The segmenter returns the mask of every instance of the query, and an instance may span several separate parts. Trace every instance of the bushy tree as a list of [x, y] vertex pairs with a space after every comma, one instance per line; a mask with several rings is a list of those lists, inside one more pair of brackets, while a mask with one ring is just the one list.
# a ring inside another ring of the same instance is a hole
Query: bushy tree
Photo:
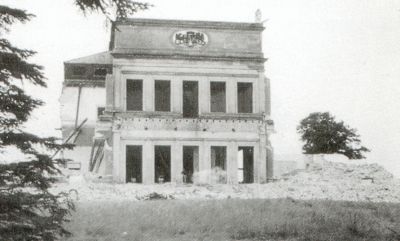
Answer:
[[302, 120], [296, 130], [301, 134], [301, 140], [305, 142], [303, 149], [305, 154], [328, 154], [337, 153], [342, 154], [351, 159], [361, 159], [366, 157], [362, 154], [370, 150], [361, 145], [361, 141], [356, 129], [351, 128], [342, 121], [338, 121], [328, 112], [320, 113], [322, 112], [316, 112], [311, 114]]
[[[22, 87], [22, 83], [27, 82], [36, 86], [46, 87], [45, 78], [42, 71], [42, 67], [33, 63], [29, 62], [29, 58], [35, 54], [33, 50], [22, 49], [15, 46], [4, 37], [15, 23], [25, 23], [35, 16], [23, 10], [0, 5], [0, 153], [12, 146], [19, 150], [26, 157], [9, 164], [2, 159], [0, 163], [0, 240], [42, 240], [49, 241], [56, 240], [69, 233], [63, 226], [73, 205], [67, 193], [52, 194], [48, 189], [56, 180], [54, 176], [60, 173], [57, 164], [64, 160], [54, 160], [50, 153], [65, 148], [71, 148], [70, 144], [60, 144], [59, 139], [52, 137], [43, 138], [23, 130], [22, 124], [28, 120], [32, 111], [44, 103], [28, 95]], [[85, 13], [99, 11], [110, 18], [113, 10], [116, 18], [123, 18], [139, 10], [148, 8], [149, 4], [134, 2], [127, 0], [73, 0], [78, 7]]]

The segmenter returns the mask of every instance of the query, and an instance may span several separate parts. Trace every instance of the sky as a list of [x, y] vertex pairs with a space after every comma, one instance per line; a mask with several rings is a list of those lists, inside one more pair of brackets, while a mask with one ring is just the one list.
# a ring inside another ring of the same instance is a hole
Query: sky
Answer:
[[[210, 0], [147, 0], [155, 6], [148, 10], [141, 12], [132, 17], [148, 18], [254, 22], [255, 10], [260, 9], [265, 20], [263, 38], [263, 52], [268, 60], [265, 64], [266, 76], [271, 79], [272, 95], [272, 117], [275, 122], [275, 132], [271, 137], [276, 159], [289, 160], [300, 158], [302, 144], [296, 130], [299, 121], [312, 112], [321, 111], [328, 111], [358, 131], [361, 136], [362, 144], [372, 150], [367, 155], [367, 162], [377, 162], [400, 178], [400, 159], [398, 154], [400, 145], [400, 1], [396, 0]], [[39, 53], [31, 60], [44, 66], [44, 72], [48, 80], [48, 89], [25, 87], [31, 94], [44, 100], [47, 104], [36, 111], [25, 128], [42, 135], [60, 135], [59, 102], [63, 78], [63, 62], [72, 59], [107, 50], [109, 34], [104, 16], [97, 14], [84, 16], [73, 4], [73, 0], [0, 0], [0, 4], [23, 8], [37, 16], [25, 25], [16, 25], [7, 36], [18, 46], [35, 50]]]

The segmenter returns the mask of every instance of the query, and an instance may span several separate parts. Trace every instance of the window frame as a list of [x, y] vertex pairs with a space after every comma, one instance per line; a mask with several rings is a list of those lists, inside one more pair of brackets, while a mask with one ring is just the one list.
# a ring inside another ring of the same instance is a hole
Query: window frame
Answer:
[[[128, 112], [137, 112], [144, 111], [144, 81], [143, 79], [135, 78], [127, 78], [125, 81], [125, 89], [126, 87], [125, 96], [125, 110]], [[128, 106], [128, 95], [129, 91], [128, 90], [128, 82], [130, 81], [134, 82], [137, 81], [141, 83], [141, 108], [139, 109], [129, 109]]]
[[[209, 108], [210, 113], [227, 113], [227, 96], [226, 89], [227, 91], [226, 82], [224, 81], [210, 81], [210, 110]], [[213, 96], [212, 85], [215, 84], [219, 85], [219, 84], [224, 86], [224, 100], [223, 111], [213, 111]]]
[[[254, 83], [252, 82], [237, 82], [236, 86], [237, 102], [237, 113], [240, 114], [250, 114], [254, 113]], [[240, 104], [241, 102], [239, 98], [240, 98], [239, 93], [239, 85], [249, 85], [251, 88], [251, 92], [250, 90], [251, 97], [249, 101], [250, 105], [250, 111], [241, 111]]]
[[[154, 111], [159, 112], [171, 112], [172, 102], [172, 91], [171, 87], [172, 85], [170, 80], [154, 80]], [[157, 107], [157, 92], [156, 90], [157, 82], [159, 83], [161, 82], [168, 83], [169, 87], [168, 85], [169, 91], [168, 96], [169, 100], [168, 105], [168, 110], [158, 110]]]

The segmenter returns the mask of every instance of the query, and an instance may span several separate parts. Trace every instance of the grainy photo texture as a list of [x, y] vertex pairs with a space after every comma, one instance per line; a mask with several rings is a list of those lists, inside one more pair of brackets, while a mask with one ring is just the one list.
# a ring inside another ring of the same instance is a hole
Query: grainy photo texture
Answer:
[[400, 240], [400, 164], [397, 151], [400, 141], [400, 2], [396, 0], [335, 1], [329, 0], [314, 1], [298, 0], [271, 1], [253, 0], [150, 0], [146, 1], [118, 0], [0, 0], [0, 240], [11, 241], [157, 241], [203, 240], [208, 241], [268, 240], [353, 241]]

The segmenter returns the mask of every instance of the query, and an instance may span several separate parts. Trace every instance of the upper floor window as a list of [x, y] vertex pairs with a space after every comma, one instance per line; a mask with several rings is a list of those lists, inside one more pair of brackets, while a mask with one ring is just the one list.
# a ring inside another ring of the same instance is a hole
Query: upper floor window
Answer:
[[96, 68], [94, 71], [94, 76], [97, 77], [102, 77], [104, 78], [107, 74], [107, 69], [105, 68]]
[[84, 76], [86, 73], [86, 68], [82, 66], [74, 66], [72, 69], [72, 75], [75, 76]]
[[252, 83], [248, 83], [240, 82], [237, 85], [238, 109], [238, 113], [252, 113], [253, 111], [253, 88]]
[[182, 113], [184, 118], [197, 118], [198, 116], [199, 111], [198, 94], [198, 82], [196, 81], [183, 81], [183, 99], [182, 107], [183, 113]]
[[143, 109], [143, 81], [141, 80], [137, 80], [127, 79], [126, 82], [126, 104], [127, 110], [140, 111]]
[[106, 107], [98, 107], [97, 110], [97, 117], [98, 117], [104, 114], [105, 108]]
[[156, 80], [155, 83], [155, 111], [170, 111], [170, 100], [171, 92], [170, 85], [170, 81], [160, 80]]
[[210, 111], [213, 112], [226, 112], [226, 95], [225, 82], [211, 82], [210, 85], [210, 92], [211, 96]]

